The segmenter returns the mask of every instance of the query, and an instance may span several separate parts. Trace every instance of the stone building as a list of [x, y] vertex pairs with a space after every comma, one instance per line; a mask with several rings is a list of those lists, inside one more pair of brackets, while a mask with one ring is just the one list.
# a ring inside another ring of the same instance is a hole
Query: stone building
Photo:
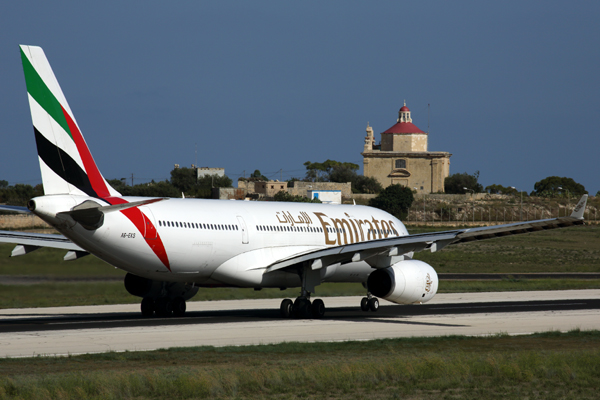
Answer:
[[280, 191], [287, 191], [288, 187], [287, 182], [273, 181], [250, 181], [238, 180], [238, 188], [244, 190], [248, 194], [258, 194], [264, 197], [272, 197]]
[[[263, 181], [255, 182], [255, 193], [257, 193], [267, 197], [272, 197], [280, 191], [287, 191], [287, 182], [282, 182], [275, 180], [277, 181], [269, 181], [265, 182]], [[239, 188], [239, 183], [238, 186]]]
[[393, 184], [400, 184], [412, 189], [416, 188], [418, 193], [435, 193], [444, 191], [444, 179], [449, 176], [450, 159], [451, 154], [447, 152], [434, 152], [428, 151], [428, 133], [424, 132], [412, 123], [411, 112], [405, 103], [398, 113], [397, 123], [381, 134], [381, 143], [376, 146], [372, 127], [367, 126], [363, 155], [363, 175], [376, 178], [384, 188]]

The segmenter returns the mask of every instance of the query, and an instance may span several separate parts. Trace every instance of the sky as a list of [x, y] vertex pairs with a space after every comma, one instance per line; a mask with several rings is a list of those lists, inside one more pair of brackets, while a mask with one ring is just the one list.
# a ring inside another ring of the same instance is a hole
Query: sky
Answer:
[[7, 1], [0, 5], [0, 180], [35, 185], [41, 181], [18, 44], [42, 46], [104, 178], [134, 178], [134, 183], [168, 179], [174, 164], [225, 168], [225, 173], [234, 180], [257, 169], [271, 179], [304, 177], [306, 161], [321, 162], [330, 159], [361, 164], [366, 125], [372, 125], [378, 143], [381, 133], [396, 123], [397, 113], [405, 99], [415, 125], [429, 132], [429, 150], [451, 152], [450, 174], [479, 171], [482, 185], [500, 184], [531, 192], [535, 183], [549, 176], [566, 176], [582, 184], [593, 196], [600, 188], [598, 118], [600, 114], [600, 2], [526, 1], [481, 2], [319, 1], [290, 2], [272, 1], [117, 1], [87, 2]]

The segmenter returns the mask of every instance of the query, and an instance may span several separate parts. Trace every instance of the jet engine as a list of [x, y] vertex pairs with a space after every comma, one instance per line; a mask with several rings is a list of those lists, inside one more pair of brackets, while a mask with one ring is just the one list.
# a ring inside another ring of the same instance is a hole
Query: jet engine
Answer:
[[367, 286], [370, 293], [376, 296], [398, 304], [403, 304], [424, 303], [433, 298], [437, 291], [438, 287], [438, 276], [434, 269], [428, 264], [418, 260], [407, 260], [396, 263], [390, 267], [376, 270], [369, 275], [367, 282]]
[[154, 280], [127, 273], [124, 281], [126, 290], [132, 295], [144, 298], [171, 298], [171, 299], [180, 297], [184, 300], [190, 300], [197, 292], [199, 287], [180, 282], [166, 282]]

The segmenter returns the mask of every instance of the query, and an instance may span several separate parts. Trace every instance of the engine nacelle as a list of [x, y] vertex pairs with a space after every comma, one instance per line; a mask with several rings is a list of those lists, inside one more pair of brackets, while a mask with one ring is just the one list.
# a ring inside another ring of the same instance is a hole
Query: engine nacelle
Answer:
[[438, 287], [438, 276], [434, 269], [426, 263], [418, 260], [405, 260], [397, 263], [387, 268], [376, 270], [369, 275], [367, 282], [368, 289], [372, 294], [376, 296], [398, 304], [424, 303], [433, 298], [437, 291]]
[[198, 291], [198, 286], [192, 286], [188, 284], [180, 282], [163, 282], [142, 277], [129, 273], [127, 273], [124, 281], [126, 290], [132, 295], [144, 298], [149, 297], [153, 298], [166, 297], [173, 299], [173, 298], [180, 297], [186, 300], [190, 300]]

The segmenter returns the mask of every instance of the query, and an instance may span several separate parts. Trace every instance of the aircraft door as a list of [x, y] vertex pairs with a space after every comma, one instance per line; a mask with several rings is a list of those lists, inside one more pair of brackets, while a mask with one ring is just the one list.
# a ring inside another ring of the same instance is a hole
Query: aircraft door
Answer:
[[157, 239], [157, 232], [155, 224], [153, 215], [149, 208], [145, 207], [141, 207], [139, 208], [143, 218], [144, 230], [143, 234], [145, 239], [149, 240], [153, 240]]
[[238, 221], [242, 232], [242, 243], [244, 244], [248, 244], [249, 242], [249, 237], [247, 228], [244, 220], [241, 216], [237, 216]]

